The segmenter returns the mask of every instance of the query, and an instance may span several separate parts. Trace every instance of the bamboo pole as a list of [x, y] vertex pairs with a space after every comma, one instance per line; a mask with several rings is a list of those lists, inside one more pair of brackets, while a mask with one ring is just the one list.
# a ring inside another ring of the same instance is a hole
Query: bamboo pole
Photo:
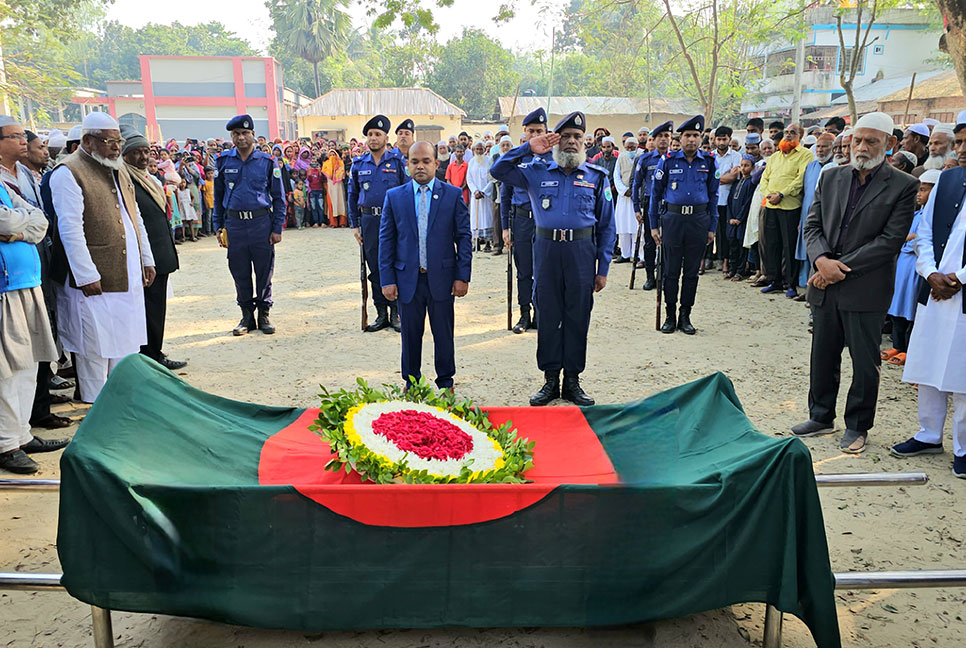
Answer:
[[916, 73], [914, 72], [912, 76], [910, 84], [902, 122], [904, 128], [906, 126], [908, 117], [911, 100], [913, 96], [916, 78]]

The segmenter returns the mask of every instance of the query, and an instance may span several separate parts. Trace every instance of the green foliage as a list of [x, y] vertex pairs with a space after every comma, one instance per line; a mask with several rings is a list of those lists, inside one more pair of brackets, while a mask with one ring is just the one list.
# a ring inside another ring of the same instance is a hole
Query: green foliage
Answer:
[[275, 44], [281, 49], [308, 62], [313, 66], [315, 96], [322, 94], [319, 64], [340, 51], [347, 43], [351, 27], [351, 20], [346, 10], [349, 4], [348, 0], [267, 0], [266, 5], [269, 10], [275, 34]]
[[[385, 484], [400, 481], [409, 483], [525, 483], [523, 473], [532, 468], [534, 442], [518, 438], [511, 422], [506, 422], [498, 428], [494, 427], [485, 413], [474, 405], [470, 399], [456, 397], [452, 390], [436, 391], [424, 377], [405, 391], [396, 385], [383, 385], [382, 389], [371, 388], [364, 379], [357, 378], [358, 389], [350, 392], [344, 389], [332, 394], [323, 386], [319, 417], [309, 428], [328, 442], [337, 456], [326, 465], [326, 470], [350, 472], [354, 468], [360, 475], [362, 480]], [[470, 460], [463, 466], [459, 476], [448, 478], [434, 477], [426, 471], [410, 471], [405, 461], [389, 465], [362, 447], [353, 445], [345, 435], [346, 416], [352, 408], [359, 405], [386, 401], [402, 401], [425, 404], [438, 407], [463, 419], [499, 443], [504, 452], [505, 466], [498, 470], [474, 473]]]
[[461, 36], [451, 40], [440, 48], [438, 57], [426, 79], [426, 85], [448, 100], [464, 109], [470, 119], [487, 119], [493, 116], [497, 98], [502, 95], [511, 94], [516, 86], [518, 77], [513, 68], [513, 55], [495, 40], [478, 30], [465, 28]]

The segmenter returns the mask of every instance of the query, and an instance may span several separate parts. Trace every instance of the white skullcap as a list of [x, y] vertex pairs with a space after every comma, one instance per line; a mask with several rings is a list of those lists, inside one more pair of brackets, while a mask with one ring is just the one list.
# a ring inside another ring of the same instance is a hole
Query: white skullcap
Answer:
[[813, 135], [807, 135], [802, 139], [801, 143], [806, 146], [813, 145], [817, 143], [817, 138]]
[[932, 118], [924, 118], [921, 123], [927, 126], [935, 126], [940, 124], [941, 122], [939, 120]]
[[939, 123], [933, 129], [932, 134], [941, 133], [948, 135], [951, 139], [954, 134], [953, 126], [947, 124]]
[[645, 131], [650, 132], [648, 128], [649, 127], [643, 126], [638, 130], [638, 133], [643, 132]]
[[616, 146], [616, 142], [613, 137], [609, 136], [604, 136], [606, 137], [602, 138], [602, 143], [605, 142], [609, 142], [614, 145]]
[[437, 142], [437, 147], [444, 146], [448, 146], [448, 142], [445, 140], [441, 140]]
[[512, 144], [513, 143], [512, 139], [509, 135], [505, 135], [500, 139], [499, 143], [501, 143], [505, 141], [510, 143]]
[[854, 132], [852, 128], [846, 128], [841, 134], [842, 138], [848, 137], [852, 137], [853, 133]]
[[119, 130], [119, 126], [117, 121], [107, 113], [101, 112], [90, 112], [84, 119], [82, 123], [82, 128], [84, 131], [93, 130]]
[[896, 152], [901, 155], [907, 159], [914, 167], [918, 165], [918, 159], [912, 152], [901, 150]]
[[860, 128], [868, 128], [892, 135], [894, 127], [894, 121], [890, 116], [882, 112], [873, 112], [862, 116], [856, 122], [854, 127], [856, 130]]
[[0, 128], [9, 125], [19, 124], [19, 122], [14, 118], [10, 116], [4, 115], [0, 115]]
[[484, 132], [484, 137], [487, 136], [492, 136], [492, 135], [491, 131], [488, 130]]
[[957, 125], [966, 123], [966, 110], [964, 110], [959, 112], [957, 117], [956, 124]]
[[48, 135], [47, 143], [49, 147], [58, 148], [62, 148], [66, 146], [67, 138], [65, 134], [58, 129], [53, 129]]
[[928, 127], [923, 122], [918, 124], [914, 124], [907, 129], [912, 132], [920, 135], [925, 137], [929, 137], [930, 133]]
[[504, 132], [508, 133], [509, 129], [507, 125], [499, 125], [497, 128], [496, 133], [499, 134], [500, 132]]
[[922, 174], [919, 178], [921, 183], [930, 184], [934, 185], [938, 183], [941, 174], [941, 170], [937, 169], [929, 169]]
[[67, 141], [79, 141], [82, 136], [82, 125], [75, 125], [68, 131], [67, 138], [66, 136]]

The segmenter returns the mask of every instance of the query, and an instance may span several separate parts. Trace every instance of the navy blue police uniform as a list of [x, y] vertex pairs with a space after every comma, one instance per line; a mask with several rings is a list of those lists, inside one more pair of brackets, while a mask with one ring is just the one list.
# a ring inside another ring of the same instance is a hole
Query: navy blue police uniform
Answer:
[[[390, 189], [403, 184], [407, 181], [406, 162], [402, 155], [386, 150], [377, 164], [370, 151], [354, 159], [349, 173], [348, 196], [349, 226], [360, 229], [366, 263], [369, 270], [370, 292], [379, 317], [365, 330], [372, 332], [386, 328], [391, 322], [398, 331], [398, 317], [396, 304], [388, 301], [383, 295], [381, 289], [378, 258], [380, 220], [386, 192]], [[376, 129], [389, 133], [390, 121], [383, 115], [376, 115], [364, 125], [363, 134], [368, 135], [369, 130]]]
[[[237, 302], [243, 313], [242, 321], [235, 330], [236, 335], [255, 329], [254, 310], [259, 314], [258, 327], [266, 333], [275, 332], [268, 322], [267, 314], [273, 303], [272, 290], [275, 256], [274, 246], [271, 242], [271, 234], [281, 234], [286, 212], [285, 192], [282, 186], [281, 173], [272, 157], [256, 149], [243, 161], [236, 147], [218, 155], [215, 161], [213, 225], [216, 232], [224, 228], [228, 239], [228, 265], [235, 284]], [[254, 130], [254, 120], [248, 115], [239, 115], [229, 121], [226, 127], [229, 132], [238, 129]]]
[[[690, 162], [682, 150], [672, 152], [662, 159], [654, 173], [649, 210], [650, 228], [662, 230], [663, 286], [667, 317], [661, 332], [670, 333], [677, 329], [689, 334], [696, 332], [690, 322], [690, 312], [694, 304], [701, 260], [708, 242], [708, 234], [716, 232], [718, 182], [714, 157], [698, 149]], [[703, 131], [704, 118], [699, 114], [682, 124], [676, 131]], [[676, 313], [679, 277], [681, 277], [680, 313]]]
[[[415, 126], [412, 119], [407, 118], [402, 121], [395, 129], [394, 131], [397, 136], [401, 130], [407, 130], [415, 136]], [[393, 156], [398, 157], [404, 161], [404, 164], [407, 160], [407, 155], [402, 152], [397, 146], [390, 149], [386, 152]], [[404, 170], [408, 178], [408, 166], [404, 166]]]
[[[501, 223], [503, 230], [510, 229], [512, 237], [512, 246], [511, 250], [516, 271], [517, 298], [521, 313], [520, 319], [513, 328], [514, 333], [523, 333], [527, 328], [536, 328], [536, 318], [531, 316], [533, 292], [533, 267], [534, 219], [528, 191], [504, 183], [501, 193], [500, 210]], [[544, 108], [538, 108], [525, 116], [522, 123], [523, 127], [533, 124], [547, 124], [547, 116]], [[529, 154], [520, 159], [520, 163], [530, 163], [534, 156]]]
[[[655, 149], [637, 158], [632, 186], [632, 202], [635, 214], [641, 214], [644, 221], [645, 227], [649, 227], [649, 211], [652, 179], [662, 156], [659, 151]], [[644, 285], [644, 290], [650, 290], [654, 288], [654, 274], [656, 259], [656, 243], [649, 234], [644, 237], [644, 248], [643, 259], [647, 275], [647, 281]], [[656, 136], [664, 132], [671, 132], [673, 128], [673, 121], [666, 121], [658, 126], [651, 132], [651, 136]]]
[[[535, 238], [533, 248], [534, 270], [534, 303], [539, 311], [537, 355], [538, 366], [545, 374], [546, 384], [530, 401], [532, 405], [544, 405], [560, 395], [581, 406], [594, 403], [580, 388], [578, 377], [585, 367], [587, 341], [596, 275], [607, 276], [616, 234], [613, 199], [609, 179], [604, 169], [585, 162], [567, 172], [553, 160], [534, 156], [530, 162], [520, 162], [532, 154], [529, 142], [509, 151], [493, 165], [491, 176], [528, 193], [532, 207]], [[564, 118], [554, 129], [559, 133], [572, 127], [584, 131], [586, 122], [582, 113], [576, 112]], [[559, 377], [561, 367], [564, 371], [564, 385], [561, 393]]]

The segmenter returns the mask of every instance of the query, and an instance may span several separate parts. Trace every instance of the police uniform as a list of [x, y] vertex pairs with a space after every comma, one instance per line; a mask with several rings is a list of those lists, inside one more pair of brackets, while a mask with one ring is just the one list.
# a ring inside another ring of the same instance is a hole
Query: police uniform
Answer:
[[[272, 233], [280, 235], [285, 218], [286, 204], [280, 171], [272, 157], [256, 149], [243, 161], [235, 147], [215, 159], [213, 226], [216, 231], [224, 229], [227, 236], [229, 268], [235, 283], [237, 302], [242, 311], [242, 319], [233, 332], [238, 336], [256, 328], [267, 334], [274, 333], [274, 327], [269, 323], [268, 312], [272, 305], [272, 280], [274, 269], [275, 251], [270, 239]], [[228, 131], [239, 129], [253, 130], [254, 122], [250, 116], [243, 114], [231, 119], [226, 126]], [[253, 315], [256, 309], [258, 313], [257, 323]], [[254, 287], [251, 279], [254, 270]]]
[[[415, 126], [412, 119], [407, 118], [400, 123], [395, 129], [394, 131], [397, 136], [401, 130], [409, 130], [413, 135], [413, 143], [415, 143]], [[388, 153], [401, 159], [406, 162], [408, 158], [408, 155], [403, 153], [397, 146], [389, 149]], [[409, 176], [408, 167], [404, 165], [404, 170], [407, 176]]]
[[[502, 230], [510, 229], [513, 243], [511, 250], [517, 277], [517, 296], [521, 314], [519, 320], [513, 327], [514, 333], [523, 333], [526, 329], [536, 328], [537, 324], [535, 315], [531, 316], [533, 285], [533, 258], [534, 224], [530, 198], [526, 190], [517, 189], [505, 182], [501, 191], [500, 210]], [[532, 124], [547, 124], [547, 116], [544, 108], [539, 108], [526, 115], [522, 123], [523, 127]], [[520, 163], [530, 163], [534, 156], [529, 154], [520, 159]]]
[[[662, 157], [659, 151], [655, 149], [637, 158], [632, 187], [632, 201], [635, 214], [641, 214], [646, 226], [649, 221], [649, 211], [652, 179]], [[656, 286], [654, 273], [656, 260], [656, 243], [649, 234], [644, 239], [644, 247], [643, 260], [647, 275], [647, 280], [643, 286], [643, 290], [653, 290]], [[666, 121], [654, 129], [652, 135], [656, 136], [664, 132], [671, 132], [673, 128], [673, 121]]]
[[[718, 183], [714, 157], [698, 149], [690, 163], [682, 150], [670, 153], [660, 161], [654, 173], [649, 210], [650, 228], [662, 230], [663, 288], [668, 316], [661, 329], [666, 334], [678, 329], [688, 334], [696, 333], [690, 321], [690, 312], [695, 300], [700, 263], [708, 243], [708, 235], [715, 232], [717, 221], [717, 208]], [[699, 114], [677, 128], [678, 133], [703, 130], [704, 118]], [[683, 270], [680, 314], [676, 312], [678, 297], [678, 282]]]
[[[377, 165], [370, 151], [353, 160], [349, 176], [348, 193], [349, 226], [360, 229], [363, 242], [364, 255], [369, 269], [370, 292], [378, 314], [377, 319], [365, 329], [368, 333], [392, 326], [397, 331], [401, 330], [396, 304], [388, 301], [383, 295], [381, 289], [378, 259], [379, 231], [382, 209], [386, 193], [389, 189], [403, 184], [407, 181], [406, 162], [400, 153], [386, 150]], [[388, 133], [390, 126], [388, 118], [383, 115], [377, 115], [368, 121], [362, 129], [365, 136], [372, 128]]]
[[[535, 237], [533, 247], [534, 269], [534, 302], [539, 311], [537, 357], [538, 367], [545, 372], [546, 384], [530, 401], [532, 405], [544, 405], [561, 396], [579, 405], [589, 405], [595, 402], [580, 389], [578, 375], [585, 367], [587, 338], [593, 301], [595, 275], [607, 276], [616, 234], [612, 194], [609, 179], [602, 168], [584, 162], [568, 173], [554, 161], [535, 156], [530, 162], [520, 163], [532, 153], [528, 142], [507, 152], [490, 170], [493, 177], [528, 193], [532, 208]], [[584, 131], [586, 122], [583, 113], [575, 112], [564, 118], [555, 128], [555, 133], [574, 128]], [[564, 370], [563, 390], [560, 384], [560, 368]]]

